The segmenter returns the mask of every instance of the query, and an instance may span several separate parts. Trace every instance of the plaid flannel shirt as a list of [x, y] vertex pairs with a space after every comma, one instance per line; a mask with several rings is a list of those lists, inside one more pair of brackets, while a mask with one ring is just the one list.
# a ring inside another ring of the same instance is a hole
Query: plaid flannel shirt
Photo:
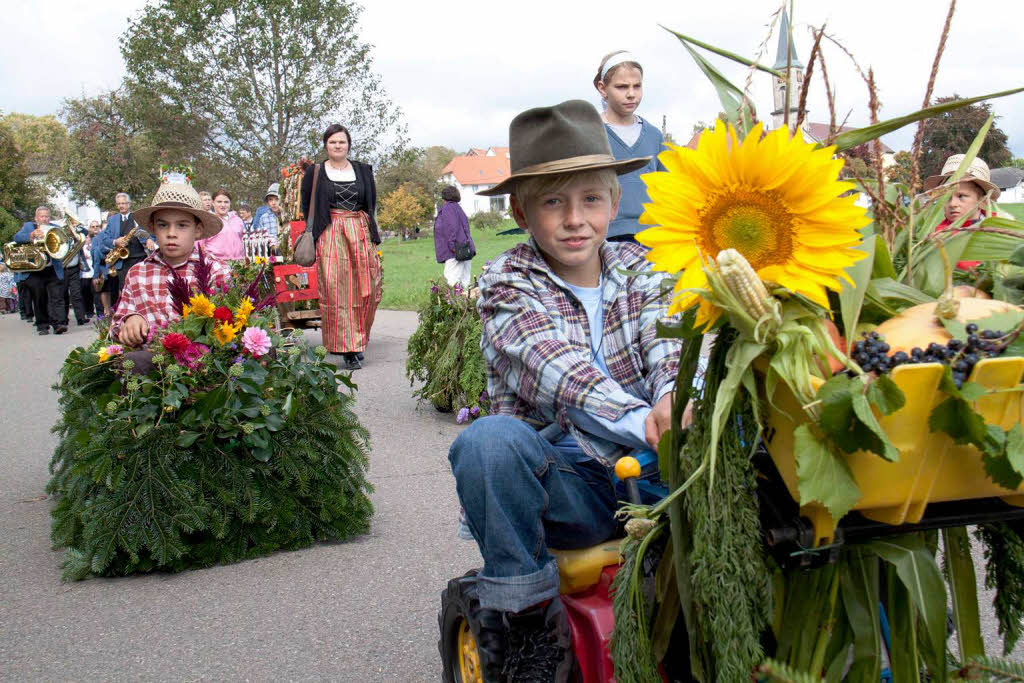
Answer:
[[[165, 262], [158, 250], [130, 268], [126, 275], [125, 285], [119, 296], [117, 307], [112, 316], [110, 336], [116, 339], [125, 320], [132, 315], [139, 315], [146, 319], [151, 329], [165, 325], [176, 315], [169, 292], [172, 267]], [[211, 267], [211, 277], [215, 282], [219, 279], [230, 280], [231, 272], [229, 266], [207, 254], [206, 259]], [[194, 280], [195, 267], [199, 260], [198, 247], [195, 247], [187, 262], [176, 268], [188, 280]]]
[[667, 315], [668, 302], [661, 300], [660, 276], [626, 276], [618, 270], [652, 271], [642, 247], [631, 243], [605, 243], [601, 248], [604, 311], [602, 351], [612, 378], [607, 377], [593, 364], [588, 320], [584, 308], [566, 284], [552, 272], [532, 240], [506, 251], [481, 275], [478, 306], [483, 324], [482, 348], [487, 365], [491, 413], [517, 416], [540, 426], [555, 422], [573, 436], [586, 454], [610, 465], [630, 449], [580, 431], [566, 415], [571, 407], [615, 422], [631, 409], [652, 405], [674, 386], [681, 349], [680, 341], [656, 337], [656, 321]]

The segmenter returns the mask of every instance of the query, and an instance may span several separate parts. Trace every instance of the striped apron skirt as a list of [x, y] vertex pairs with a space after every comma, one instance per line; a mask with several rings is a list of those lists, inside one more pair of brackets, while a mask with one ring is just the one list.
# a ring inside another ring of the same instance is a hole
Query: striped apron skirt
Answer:
[[331, 222], [317, 240], [317, 256], [323, 345], [332, 353], [351, 353], [363, 351], [367, 344], [371, 328], [382, 294], [382, 281], [381, 268], [376, 248], [370, 237], [367, 213], [331, 209]]

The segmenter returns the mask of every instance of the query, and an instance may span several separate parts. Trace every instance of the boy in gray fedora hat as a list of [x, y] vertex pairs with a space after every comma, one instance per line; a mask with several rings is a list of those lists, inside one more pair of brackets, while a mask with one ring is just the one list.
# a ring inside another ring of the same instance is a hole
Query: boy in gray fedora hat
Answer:
[[[499, 256], [481, 276], [479, 302], [492, 415], [477, 420], [456, 439], [448, 453], [467, 522], [485, 562], [477, 578], [481, 630], [478, 643], [486, 680], [566, 680], [571, 663], [567, 622], [559, 599], [559, 574], [548, 547], [567, 549], [589, 547], [613, 537], [618, 530], [614, 514], [623, 494], [617, 490], [611, 468], [619, 457], [630, 453], [645, 463], [646, 478], [656, 479], [656, 461], [652, 449], [670, 425], [671, 400], [681, 343], [656, 337], [656, 321], [667, 313], [657, 277], [627, 277], [622, 271], [650, 271], [643, 248], [633, 243], [609, 243], [604, 240], [621, 198], [617, 176], [644, 166], [649, 158], [615, 160], [598, 112], [587, 102], [576, 100], [522, 112], [510, 123], [510, 177], [484, 194], [510, 194], [511, 213], [531, 238]], [[664, 492], [651, 485], [644, 490], [653, 499]]]

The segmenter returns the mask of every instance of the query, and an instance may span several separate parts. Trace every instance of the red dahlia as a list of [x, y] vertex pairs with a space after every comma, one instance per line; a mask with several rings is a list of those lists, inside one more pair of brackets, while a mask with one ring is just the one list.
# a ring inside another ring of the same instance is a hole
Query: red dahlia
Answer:
[[215, 309], [213, 315], [214, 319], [229, 324], [233, 323], [234, 316], [230, 309], [225, 306], [220, 306]]
[[177, 333], [170, 333], [163, 338], [162, 343], [165, 350], [175, 356], [182, 354], [189, 346], [191, 342], [189, 338], [183, 334]]

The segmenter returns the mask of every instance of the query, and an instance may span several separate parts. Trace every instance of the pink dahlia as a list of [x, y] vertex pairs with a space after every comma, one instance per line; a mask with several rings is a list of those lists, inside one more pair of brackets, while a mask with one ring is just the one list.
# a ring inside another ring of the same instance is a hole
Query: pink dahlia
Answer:
[[189, 368], [194, 369], [198, 367], [200, 359], [209, 352], [209, 347], [205, 345], [196, 343], [190, 343], [186, 350], [182, 354], [180, 361], [185, 363]]
[[248, 327], [242, 335], [242, 343], [244, 348], [255, 357], [258, 358], [268, 353], [271, 348], [271, 340], [269, 335], [264, 329], [257, 327]]

